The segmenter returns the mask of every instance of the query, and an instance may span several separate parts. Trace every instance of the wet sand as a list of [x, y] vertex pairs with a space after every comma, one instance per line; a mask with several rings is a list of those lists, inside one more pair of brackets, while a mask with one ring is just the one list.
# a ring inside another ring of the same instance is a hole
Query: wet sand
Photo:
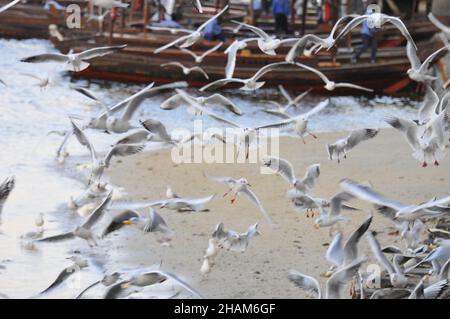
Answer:
[[[217, 194], [208, 206], [210, 212], [188, 213], [177, 213], [163, 209], [159, 211], [176, 233], [169, 247], [161, 246], [152, 234], [143, 237], [139, 231], [128, 229], [108, 239], [102, 246], [106, 247], [112, 260], [128, 264], [150, 265], [162, 261], [162, 269], [177, 272], [208, 298], [300, 298], [306, 295], [287, 280], [287, 273], [291, 268], [319, 278], [323, 284], [326, 278], [318, 277], [330, 267], [324, 257], [326, 246], [331, 240], [328, 227], [317, 230], [313, 227], [314, 219], [296, 211], [286, 197], [287, 184], [280, 176], [260, 174], [260, 164], [174, 164], [168, 149], [156, 152], [149, 152], [115, 161], [108, 173], [113, 184], [124, 187], [128, 194], [127, 198], [135, 200], [153, 200], [165, 197], [166, 186], [170, 185], [176, 193], [184, 197], [199, 197]], [[356, 181], [370, 181], [375, 189], [393, 198], [406, 203], [417, 203], [447, 194], [450, 184], [450, 161], [447, 156], [437, 168], [431, 164], [428, 168], [422, 168], [419, 162], [412, 158], [410, 149], [402, 135], [391, 129], [384, 129], [376, 138], [362, 143], [349, 153], [349, 157], [340, 163], [329, 161], [324, 145], [346, 136], [347, 132], [318, 134], [318, 141], [308, 137], [306, 146], [298, 138], [282, 137], [280, 144], [280, 156], [291, 161], [298, 175], [303, 177], [306, 167], [314, 163], [321, 163], [321, 175], [313, 192], [315, 196], [327, 198], [339, 191], [338, 183], [343, 178], [350, 178]], [[199, 272], [203, 254], [210, 236], [218, 222], [224, 222], [225, 228], [243, 232], [253, 223], [259, 222], [259, 229], [262, 235], [253, 239], [244, 254], [220, 250], [210, 274], [204, 279]], [[222, 198], [227, 186], [205, 179], [203, 171], [211, 175], [246, 177], [267, 210], [279, 226], [276, 230], [271, 228], [256, 208], [243, 195], [232, 205], [229, 197]], [[368, 216], [371, 206], [354, 200], [351, 205], [361, 208], [363, 212], [343, 212], [352, 219], [340, 224], [345, 237]], [[378, 236], [382, 244], [402, 244], [400, 238], [388, 235], [390, 222], [376, 213], [371, 228], [382, 233]], [[364, 239], [361, 248], [361, 254], [370, 255]]]

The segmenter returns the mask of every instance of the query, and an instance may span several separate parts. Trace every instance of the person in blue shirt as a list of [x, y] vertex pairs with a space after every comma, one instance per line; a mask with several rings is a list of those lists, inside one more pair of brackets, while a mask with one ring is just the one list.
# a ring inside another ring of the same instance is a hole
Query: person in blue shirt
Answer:
[[[377, 47], [377, 42], [376, 29], [375, 27], [371, 28], [369, 25], [367, 20], [365, 20], [362, 25], [362, 31], [361, 31], [363, 43], [362, 47], [358, 50], [352, 58], [351, 62], [356, 63], [363, 52], [364, 53], [371, 46], [371, 63], [376, 63]], [[368, 9], [365, 14], [371, 14], [375, 13], [372, 10]], [[377, 4], [377, 1], [372, 1], [372, 5]]]
[[289, 4], [289, 0], [273, 0], [272, 3], [272, 13], [275, 19], [275, 31], [278, 32], [283, 32], [287, 34], [288, 32], [288, 26]]
[[208, 23], [204, 30], [203, 35], [204, 38], [209, 41], [225, 41], [225, 37], [222, 30], [221, 23], [221, 17], [219, 17]]

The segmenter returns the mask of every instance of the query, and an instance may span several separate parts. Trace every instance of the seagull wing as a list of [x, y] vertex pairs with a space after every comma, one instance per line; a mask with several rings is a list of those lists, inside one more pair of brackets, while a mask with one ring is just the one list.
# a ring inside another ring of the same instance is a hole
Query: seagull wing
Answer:
[[376, 129], [358, 129], [360, 130], [355, 130], [351, 132], [351, 133], [347, 138], [346, 150], [350, 150], [361, 142], [370, 139], [374, 137], [380, 132]]
[[396, 273], [395, 269], [391, 262], [390, 262], [384, 254], [381, 249], [381, 247], [378, 241], [375, 237], [372, 231], [369, 231], [367, 235], [367, 239], [369, 243], [371, 249], [373, 253], [376, 258], [383, 266], [388, 272], [391, 276]]
[[321, 291], [320, 286], [317, 280], [314, 278], [296, 271], [291, 270], [288, 275], [288, 279], [297, 287], [306, 291], [309, 293], [314, 293], [317, 298], [320, 299], [321, 297]]
[[253, 204], [256, 205], [261, 212], [270, 224], [273, 225], [274, 223], [271, 217], [265, 209], [259, 199], [253, 191], [247, 187], [245, 187], [242, 191]]
[[160, 107], [161, 109], [170, 110], [178, 108], [183, 100], [179, 94], [176, 94], [172, 96], [163, 101], [160, 105]]
[[439, 29], [445, 33], [448, 34], [450, 34], [450, 27], [449, 27], [445, 25], [441, 22], [434, 16], [432, 12], [431, 11], [428, 15], [429, 20]]
[[4, 12], [5, 11], [15, 5], [21, 1], [22, 0], [15, 0], [5, 5], [0, 8], [0, 13]]
[[158, 136], [163, 140], [167, 142], [171, 142], [172, 140], [171, 136], [170, 136], [165, 127], [160, 121], [153, 119], [148, 119], [146, 120], [141, 122], [141, 125], [148, 131]]
[[37, 242], [56, 242], [74, 238], [75, 236], [72, 231], [65, 233], [56, 235], [43, 238], [37, 240]]
[[149, 221], [147, 225], [145, 226], [144, 231], [147, 232], [158, 232], [158, 231], [163, 233], [168, 234], [173, 232], [162, 217], [156, 210], [151, 207], [150, 206], [149, 215]]
[[97, 102], [100, 102], [98, 98], [96, 97], [94, 93], [87, 89], [79, 86], [75, 86], [77, 87], [73, 87], [74, 90], [93, 100]]
[[209, 77], [207, 73], [200, 67], [199, 66], [195, 66], [191, 68], [190, 71], [198, 72], [202, 74], [206, 79], [209, 79]]
[[240, 83], [245, 84], [245, 81], [241, 79], [230, 78], [226, 78], [224, 79], [220, 79], [210, 83], [200, 88], [200, 91], [205, 91], [209, 89], [215, 89], [232, 82], [236, 82]]
[[212, 48], [204, 52], [201, 56], [203, 58], [204, 58], [210, 54], [216, 51], [222, 46], [224, 42], [220, 42]]
[[314, 108], [309, 111], [305, 113], [295, 117], [296, 118], [302, 118], [307, 119], [313, 115], [320, 112], [321, 111], [330, 104], [330, 99], [326, 99], [326, 100], [319, 102]]
[[407, 56], [411, 65], [411, 68], [415, 70], [419, 70], [420, 69], [422, 64], [421, 63], [417, 55], [417, 52], [414, 46], [409, 42], [407, 42], [406, 46], [406, 50]]
[[336, 88], [340, 87], [351, 88], [360, 90], [368, 92], [372, 92], [375, 90], [361, 86], [355, 84], [342, 82], [343, 83], [336, 83], [335, 86]]
[[444, 46], [427, 57], [420, 67], [419, 70], [421, 73], [425, 73], [429, 66], [429, 65], [438, 54], [445, 50], [449, 50], [449, 48], [448, 46]]
[[105, 198], [101, 204], [91, 213], [87, 219], [81, 226], [83, 228], [88, 230], [91, 229], [96, 222], [101, 219], [108, 208], [112, 198], [112, 190]]
[[143, 142], [147, 139], [150, 133], [146, 130], [142, 129], [137, 131], [136, 131], [122, 138], [115, 143], [115, 145], [120, 144], [135, 144]]
[[5, 203], [11, 192], [14, 188], [15, 184], [15, 180], [14, 176], [10, 176], [12, 177], [9, 177], [4, 181], [0, 185], [0, 215], [2, 212], [2, 210]]
[[113, 156], [127, 156], [136, 154], [140, 152], [145, 148], [145, 144], [119, 144], [112, 147], [105, 157], [104, 162], [106, 167], [109, 167], [110, 161]]
[[87, 148], [90, 152], [91, 156], [91, 160], [94, 165], [95, 161], [96, 163], [97, 155], [93, 146], [84, 133], [71, 119], [72, 129], [73, 127], [73, 133], [77, 139], [79, 143]]
[[407, 206], [399, 202], [386, 198], [378, 193], [374, 191], [369, 187], [359, 184], [347, 179], [345, 179], [339, 183], [342, 189], [343, 189], [356, 197], [369, 202], [379, 205], [388, 207], [397, 210], [397, 211]]
[[320, 71], [314, 68], [301, 63], [298, 63], [298, 62], [294, 64], [301, 68], [302, 68], [314, 73], [320, 77], [324, 83], [326, 83], [330, 82], [328, 78]]
[[344, 245], [343, 249], [344, 251], [344, 264], [347, 265], [355, 261], [358, 257], [358, 246], [359, 242], [362, 237], [367, 231], [371, 224], [372, 220], [372, 214], [351, 234], [349, 238]]
[[335, 41], [337, 41], [341, 38], [345, 36], [352, 30], [355, 28], [370, 16], [366, 15], [362, 15], [354, 18], [344, 27], [335, 39]]
[[326, 299], [338, 299], [342, 298], [343, 291], [348, 282], [356, 275], [362, 263], [364, 263], [366, 259], [361, 259], [353, 262], [337, 271], [331, 276], [327, 282], [326, 289]]
[[294, 184], [296, 178], [294, 169], [291, 163], [288, 161], [284, 159], [270, 156], [265, 156], [263, 159], [265, 165], [273, 170], [279, 175], [285, 179], [288, 183], [293, 184]]
[[396, 17], [388, 16], [384, 15], [384, 19], [394, 25], [402, 34], [407, 40], [410, 43], [417, 49], [417, 47], [414, 41], [414, 40], [408, 30], [404, 24], [400, 19]]
[[198, 32], [202, 31], [209, 23], [216, 19], [220, 16], [226, 11], [228, 10], [229, 6], [230, 5], [226, 5], [222, 10], [199, 26], [197, 29]]
[[28, 57], [20, 60], [22, 62], [38, 63], [45, 62], [56, 62], [65, 63], [69, 61], [68, 56], [66, 55], [54, 53], [50, 53], [46, 54], [41, 54], [33, 56]]
[[201, 299], [204, 299], [204, 296], [176, 275], [172, 273], [159, 270], [155, 270], [154, 272], [165, 277], [174, 281], [187, 290], [193, 294], [197, 297]]
[[290, 64], [286, 62], [276, 62], [267, 65], [259, 69], [252, 78], [256, 81], [257, 80], [267, 73], [277, 69], [280, 67], [278, 66], [286, 65]]
[[313, 164], [308, 167], [303, 179], [302, 182], [310, 189], [314, 187], [316, 181], [320, 175], [320, 164]]
[[353, 195], [349, 193], [344, 191], [337, 194], [332, 197], [330, 201], [330, 216], [336, 216], [340, 214], [342, 207], [342, 203], [349, 200], [353, 198]]
[[270, 40], [273, 38], [270, 36], [265, 32], [261, 29], [257, 27], [244, 23], [236, 21], [232, 21], [250, 30], [260, 37], [265, 40]]
[[206, 102], [212, 104], [218, 104], [223, 105], [227, 109], [237, 115], [242, 115], [243, 113], [231, 100], [222, 95], [218, 93], [216, 93], [206, 98], [205, 99]]
[[337, 267], [339, 267], [343, 264], [344, 260], [344, 253], [342, 245], [342, 233], [340, 232], [334, 237], [333, 241], [330, 244], [326, 252], [325, 256], [328, 261]]
[[191, 34], [187, 34], [187, 35], [182, 36], [167, 44], [153, 51], [154, 54], [157, 54], [169, 48], [185, 41], [191, 37]]
[[79, 270], [79, 266], [78, 268], [75, 264], [73, 265], [68, 267], [62, 270], [57, 277], [46, 289], [41, 292], [40, 293], [40, 294], [44, 294], [57, 287], [60, 285], [68, 278], [77, 271]]
[[82, 60], [88, 60], [93, 58], [100, 57], [116, 52], [125, 48], [128, 45], [121, 45], [119, 46], [112, 46], [100, 47], [89, 49], [78, 54], [78, 57]]
[[439, 103], [439, 98], [435, 91], [432, 89], [430, 85], [426, 85], [426, 93], [421, 107], [418, 112], [418, 117], [420, 122], [423, 123], [428, 122], [432, 117], [436, 115], [436, 108], [438, 107]]

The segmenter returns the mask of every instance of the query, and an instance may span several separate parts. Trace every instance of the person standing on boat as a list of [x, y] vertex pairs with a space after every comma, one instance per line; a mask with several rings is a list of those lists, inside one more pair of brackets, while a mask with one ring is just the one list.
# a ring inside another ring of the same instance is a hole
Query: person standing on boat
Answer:
[[278, 32], [284, 32], [286, 35], [288, 32], [288, 26], [289, 4], [289, 0], [273, 0], [272, 3], [272, 13], [274, 17], [275, 21], [275, 31]]
[[211, 41], [225, 41], [225, 37], [222, 30], [221, 23], [221, 18], [220, 16], [209, 23], [208, 23], [204, 30], [203, 36], [206, 40]]
[[[364, 53], [371, 46], [371, 62], [372, 64], [376, 62], [377, 48], [377, 39], [376, 28], [374, 27], [371, 28], [369, 25], [368, 20], [365, 20], [362, 25], [362, 30], [361, 32], [363, 43], [362, 47], [353, 55], [351, 61], [353, 64], [357, 62], [362, 53]], [[374, 13], [372, 6], [374, 5], [378, 5], [378, 1], [372, 1], [371, 5], [369, 5], [366, 11], [366, 14], [370, 15]]]

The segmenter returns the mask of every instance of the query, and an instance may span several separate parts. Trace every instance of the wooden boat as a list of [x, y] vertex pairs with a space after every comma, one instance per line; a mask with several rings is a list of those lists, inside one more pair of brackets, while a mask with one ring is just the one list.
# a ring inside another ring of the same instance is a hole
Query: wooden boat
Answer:
[[[68, 52], [71, 48], [76, 52], [96, 46], [108, 44], [122, 44], [127, 43], [128, 47], [117, 53], [93, 60], [90, 67], [85, 71], [74, 74], [76, 76], [122, 81], [167, 83], [178, 80], [187, 80], [191, 86], [200, 87], [212, 81], [224, 78], [224, 71], [226, 63], [226, 55], [222, 52], [215, 52], [205, 58], [201, 66], [209, 76], [209, 81], [201, 75], [192, 73], [186, 76], [177, 68], [163, 68], [159, 66], [165, 62], [178, 61], [186, 65], [195, 65], [191, 56], [177, 49], [169, 49], [158, 54], [152, 53], [157, 47], [154, 43], [160, 43], [161, 38], [149, 34], [145, 37], [134, 34], [114, 34], [111, 39], [106, 33], [89, 37], [80, 35], [72, 38], [66, 36], [64, 41], [52, 40], [56, 48], [63, 52]], [[312, 59], [303, 57], [298, 61], [318, 68], [331, 79], [337, 82], [348, 82], [372, 88], [376, 93], [391, 94], [396, 94], [411, 84], [406, 72], [410, 67], [404, 47], [380, 48], [377, 57], [377, 61], [374, 65], [370, 63], [368, 53], [362, 55], [360, 61], [356, 64], [350, 64], [351, 52], [346, 52], [345, 48], [336, 54], [335, 61], [329, 52], [322, 52]], [[323, 87], [323, 82], [314, 74], [294, 66], [289, 65], [279, 70], [268, 73], [261, 79], [266, 82], [266, 86], [273, 86], [281, 84], [293, 90], [304, 90], [312, 87], [314, 91], [329, 94]], [[242, 50], [238, 56], [234, 78], [249, 78], [261, 67], [270, 63], [284, 61], [285, 54], [271, 56], [260, 53], [257, 49]], [[430, 40], [418, 43], [421, 58], [427, 56], [442, 45], [436, 40]], [[201, 51], [217, 44], [205, 41], [201, 41], [191, 49]], [[340, 89], [330, 93], [343, 94], [361, 94], [361, 91]]]

